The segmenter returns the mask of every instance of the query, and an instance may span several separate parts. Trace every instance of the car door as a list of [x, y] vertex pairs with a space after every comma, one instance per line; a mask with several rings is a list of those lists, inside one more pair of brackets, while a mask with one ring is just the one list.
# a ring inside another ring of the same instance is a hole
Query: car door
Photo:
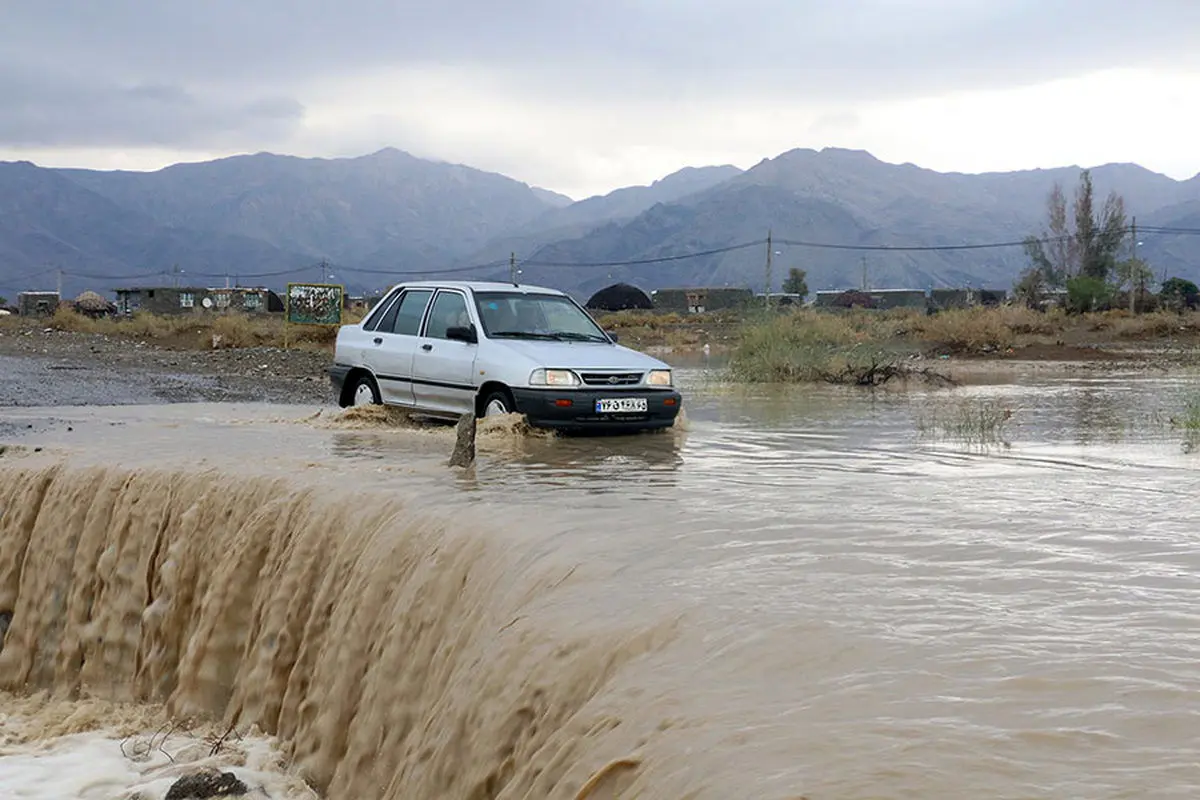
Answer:
[[445, 413], [461, 414], [474, 410], [475, 394], [474, 369], [477, 344], [447, 338], [447, 329], [453, 327], [469, 327], [474, 325], [466, 295], [459, 290], [439, 289], [433, 300], [424, 329], [413, 357], [413, 387], [418, 407]]
[[363, 358], [364, 362], [375, 375], [383, 403], [412, 406], [416, 403], [412, 382], [413, 356], [418, 344], [418, 336], [433, 290], [429, 289], [407, 289], [401, 293], [383, 313], [373, 331], [367, 334], [371, 337]]

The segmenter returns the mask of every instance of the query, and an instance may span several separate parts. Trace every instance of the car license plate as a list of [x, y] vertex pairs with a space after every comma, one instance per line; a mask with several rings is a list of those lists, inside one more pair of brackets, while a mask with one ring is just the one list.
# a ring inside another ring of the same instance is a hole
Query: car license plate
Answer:
[[643, 413], [648, 410], [647, 398], [620, 398], [618, 399], [596, 399], [595, 408], [597, 413]]

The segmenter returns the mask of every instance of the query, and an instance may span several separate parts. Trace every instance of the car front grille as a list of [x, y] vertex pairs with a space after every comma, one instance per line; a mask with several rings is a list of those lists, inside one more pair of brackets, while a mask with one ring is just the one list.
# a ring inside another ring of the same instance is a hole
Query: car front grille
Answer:
[[585, 384], [591, 386], [626, 386], [639, 384], [642, 379], [642, 373], [638, 372], [583, 372], [580, 376]]

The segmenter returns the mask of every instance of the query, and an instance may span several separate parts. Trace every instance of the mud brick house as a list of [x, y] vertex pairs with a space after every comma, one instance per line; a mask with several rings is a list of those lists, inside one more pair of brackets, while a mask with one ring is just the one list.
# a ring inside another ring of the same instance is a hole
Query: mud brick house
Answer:
[[55, 313], [60, 303], [60, 296], [58, 292], [51, 292], [31, 291], [18, 294], [17, 301], [18, 315], [27, 317], [50, 316]]
[[192, 313], [220, 313], [233, 311], [247, 313], [281, 313], [284, 309], [283, 301], [274, 291], [261, 287], [208, 288], [198, 287], [135, 287], [115, 289], [118, 314], [127, 315], [142, 312], [164, 315]]
[[696, 313], [741, 308], [752, 302], [755, 297], [751, 289], [722, 287], [664, 288], [651, 293], [655, 309], [685, 313]]

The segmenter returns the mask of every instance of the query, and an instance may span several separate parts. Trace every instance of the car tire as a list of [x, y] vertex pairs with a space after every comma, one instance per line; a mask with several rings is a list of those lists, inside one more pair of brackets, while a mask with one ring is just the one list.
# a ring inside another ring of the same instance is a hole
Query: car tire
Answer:
[[506, 389], [493, 389], [485, 398], [481, 406], [481, 417], [502, 415], [516, 412], [516, 406], [511, 393]]
[[352, 382], [348, 394], [349, 406], [372, 405], [381, 405], [382, 401], [377, 383], [369, 373], [360, 373]]

